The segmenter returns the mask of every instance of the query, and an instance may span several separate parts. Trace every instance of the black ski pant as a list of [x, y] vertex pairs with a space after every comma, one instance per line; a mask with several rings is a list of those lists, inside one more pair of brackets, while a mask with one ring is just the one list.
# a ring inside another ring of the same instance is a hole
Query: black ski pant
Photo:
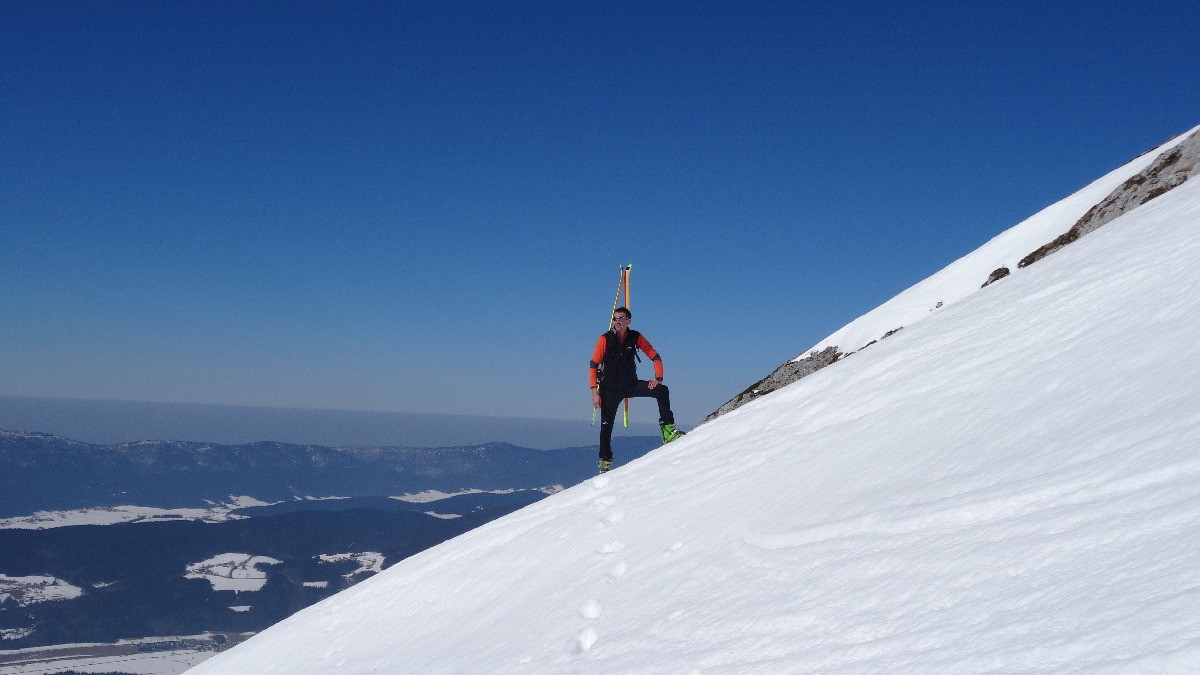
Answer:
[[599, 458], [605, 460], [612, 461], [611, 439], [617, 411], [624, 399], [647, 397], [656, 399], [659, 410], [659, 424], [674, 424], [673, 414], [670, 407], [669, 391], [666, 385], [660, 383], [651, 390], [647, 381], [637, 381], [631, 388], [613, 390], [601, 387], [601, 422]]

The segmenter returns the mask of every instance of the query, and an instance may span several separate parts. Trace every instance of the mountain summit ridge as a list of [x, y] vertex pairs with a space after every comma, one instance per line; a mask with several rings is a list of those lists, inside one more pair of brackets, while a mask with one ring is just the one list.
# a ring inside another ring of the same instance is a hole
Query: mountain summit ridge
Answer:
[[[435, 489], [450, 493], [466, 489], [533, 489], [559, 484], [573, 484], [588, 477], [597, 446], [541, 450], [500, 442], [438, 448], [302, 445], [268, 441], [235, 445], [187, 441], [140, 441], [110, 445], [95, 445], [45, 433], [0, 430], [0, 475], [5, 480], [0, 502], [0, 518], [23, 516], [37, 512], [134, 505], [165, 508], [198, 507], [227, 500], [230, 495], [248, 495], [267, 502], [333, 495], [348, 497], [394, 495]], [[629, 456], [639, 456], [660, 443], [655, 437], [629, 436], [615, 442]]]

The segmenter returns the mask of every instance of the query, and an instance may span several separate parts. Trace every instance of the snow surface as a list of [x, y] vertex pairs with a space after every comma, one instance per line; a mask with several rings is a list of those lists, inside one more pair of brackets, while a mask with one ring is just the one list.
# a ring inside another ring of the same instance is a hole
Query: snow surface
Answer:
[[[934, 313], [872, 347], [698, 428], [678, 442], [412, 557], [197, 666], [191, 673], [731, 673], [1200, 672], [1200, 343], [1195, 336], [1200, 307], [1200, 181], [1190, 181], [1032, 266]], [[1066, 231], [1071, 213], [1045, 232]]]

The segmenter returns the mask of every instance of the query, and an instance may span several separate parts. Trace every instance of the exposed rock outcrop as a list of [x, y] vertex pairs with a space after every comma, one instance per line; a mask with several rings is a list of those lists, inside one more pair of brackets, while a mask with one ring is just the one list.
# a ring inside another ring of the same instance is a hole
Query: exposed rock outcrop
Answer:
[[1009, 275], [1010, 271], [1008, 267], [1000, 267], [992, 272], [989, 277], [981, 287], [985, 287]]
[[724, 404], [700, 423], [704, 423], [735, 409], [760, 396], [765, 395], [817, 371], [841, 359], [844, 355], [835, 347], [829, 347], [824, 350], [812, 353], [802, 359], [785, 362], [767, 376]]
[[1165, 152], [1144, 170], [1126, 181], [1103, 200], [1091, 208], [1072, 228], [1055, 239], [1032, 252], [1017, 264], [1022, 268], [1028, 266], [1124, 214], [1182, 184], [1200, 172], [1200, 131], [1196, 131], [1171, 150]]

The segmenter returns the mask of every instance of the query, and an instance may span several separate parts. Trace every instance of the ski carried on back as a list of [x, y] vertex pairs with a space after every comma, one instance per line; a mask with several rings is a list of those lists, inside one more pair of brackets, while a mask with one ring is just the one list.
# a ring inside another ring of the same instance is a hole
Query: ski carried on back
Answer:
[[[622, 293], [624, 296], [624, 306], [629, 307], [630, 301], [629, 280], [632, 264], [628, 264], [619, 266], [619, 277], [616, 294], [614, 298], [613, 307], [608, 316], [608, 325], [606, 330], [611, 330], [613, 327], [613, 316], [617, 308], [621, 305]], [[626, 429], [629, 425], [629, 402], [626, 398], [624, 402], [623, 424]], [[593, 407], [591, 425], [595, 425], [597, 409]]]

